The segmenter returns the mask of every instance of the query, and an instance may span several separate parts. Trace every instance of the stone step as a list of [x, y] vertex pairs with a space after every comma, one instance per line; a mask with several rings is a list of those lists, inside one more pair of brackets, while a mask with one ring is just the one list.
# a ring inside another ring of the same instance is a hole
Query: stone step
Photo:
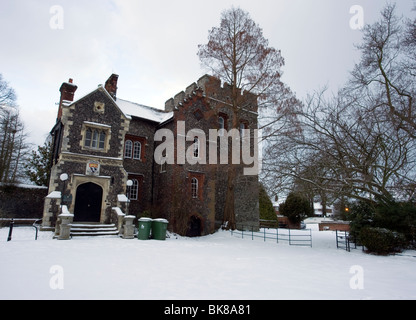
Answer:
[[116, 226], [113, 224], [92, 224], [74, 223], [71, 227], [71, 236], [107, 236], [114, 235], [114, 236], [118, 235], [118, 231]]

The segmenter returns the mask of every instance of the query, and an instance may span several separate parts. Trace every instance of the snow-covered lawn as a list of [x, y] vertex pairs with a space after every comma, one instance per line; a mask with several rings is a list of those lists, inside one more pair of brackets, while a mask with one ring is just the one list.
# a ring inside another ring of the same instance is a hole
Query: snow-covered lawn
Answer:
[[38, 241], [34, 241], [34, 229], [14, 228], [12, 241], [6, 243], [8, 228], [0, 229], [0, 299], [88, 299], [213, 300], [328, 299], [416, 299], [416, 251], [408, 251], [396, 256], [376, 256], [364, 254], [360, 249], [347, 252], [336, 248], [334, 232], [317, 232], [317, 225], [307, 225], [313, 228], [313, 247], [294, 247], [282, 242], [278, 244], [270, 240], [264, 243], [262, 239], [238, 238], [225, 231], [220, 231], [213, 235], [200, 238], [171, 237], [165, 241], [153, 241], [125, 240], [118, 238], [77, 238], [67, 241], [52, 240], [52, 233], [40, 232]]

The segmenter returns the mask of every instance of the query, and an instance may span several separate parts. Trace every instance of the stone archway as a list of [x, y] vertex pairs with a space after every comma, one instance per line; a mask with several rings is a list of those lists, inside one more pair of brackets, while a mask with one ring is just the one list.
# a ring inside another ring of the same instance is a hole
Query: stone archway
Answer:
[[202, 233], [202, 220], [198, 217], [194, 215], [190, 217], [188, 223], [188, 228], [186, 236], [189, 237], [200, 237]]
[[74, 212], [74, 222], [100, 222], [101, 218], [101, 214], [103, 194], [103, 188], [95, 183], [90, 182], [82, 184], [77, 187], [76, 194]]

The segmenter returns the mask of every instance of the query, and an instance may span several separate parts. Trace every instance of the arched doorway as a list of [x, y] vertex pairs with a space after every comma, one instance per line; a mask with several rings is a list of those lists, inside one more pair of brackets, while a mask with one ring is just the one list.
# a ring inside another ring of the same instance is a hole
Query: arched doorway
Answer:
[[74, 213], [74, 222], [100, 222], [103, 192], [103, 188], [98, 185], [93, 183], [86, 183], [81, 185], [77, 187], [76, 195]]
[[189, 237], [197, 237], [201, 236], [202, 230], [202, 223], [201, 219], [196, 216], [191, 216], [188, 222], [188, 230], [186, 236]]

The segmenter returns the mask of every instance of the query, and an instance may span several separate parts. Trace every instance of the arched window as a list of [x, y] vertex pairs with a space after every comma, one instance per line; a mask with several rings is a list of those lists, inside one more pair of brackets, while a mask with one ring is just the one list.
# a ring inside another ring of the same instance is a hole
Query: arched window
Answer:
[[225, 124], [225, 120], [223, 116], [219, 116], [218, 120], [219, 124], [219, 136], [223, 136], [224, 134]]
[[133, 144], [131, 140], [127, 140], [125, 143], [125, 152], [124, 157], [127, 158], [131, 158], [132, 156], [132, 154]]
[[245, 127], [244, 123], [240, 123], [240, 136], [243, 137], [244, 135], [244, 131], [242, 131], [246, 128]]
[[223, 116], [219, 116], [218, 120], [219, 122], [219, 129], [225, 129], [225, 120]]
[[191, 183], [191, 190], [192, 198], [194, 198], [194, 199], [198, 198], [198, 179], [196, 178], [192, 178]]
[[199, 156], [200, 142], [198, 138], [194, 138], [193, 153], [193, 157], [195, 158], [199, 158]]
[[140, 142], [136, 141], [135, 143], [134, 141], [133, 158], [133, 159], [138, 160], [142, 159], [141, 158], [141, 150], [142, 146]]

